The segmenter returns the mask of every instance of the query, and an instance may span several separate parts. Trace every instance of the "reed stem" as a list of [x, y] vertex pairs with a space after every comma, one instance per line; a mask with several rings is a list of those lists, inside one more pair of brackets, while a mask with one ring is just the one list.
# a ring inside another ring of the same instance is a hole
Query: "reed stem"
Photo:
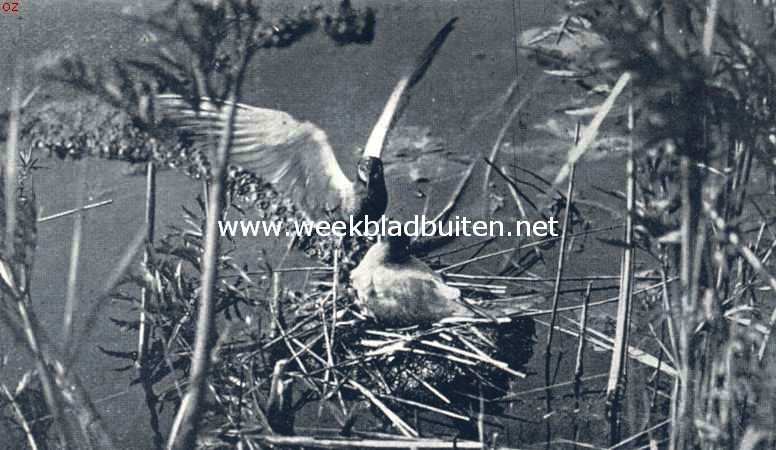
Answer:
[[78, 162], [78, 170], [76, 194], [76, 208], [78, 212], [75, 215], [73, 225], [71, 248], [65, 304], [65, 308], [63, 320], [63, 337], [64, 347], [67, 348], [72, 337], [73, 317], [78, 307], [78, 276], [83, 224], [83, 206], [86, 193], [87, 167], [84, 161]]
[[636, 181], [634, 152], [632, 132], [634, 127], [634, 117], [633, 106], [629, 103], [628, 110], [628, 128], [630, 135], [626, 167], [626, 209], [627, 209], [623, 256], [621, 268], [621, 278], [616, 323], [615, 338], [607, 387], [607, 411], [610, 429], [610, 444], [613, 445], [620, 441], [620, 396], [624, 395], [625, 386], [623, 379], [627, 357], [629, 323], [632, 299], [634, 254], [635, 248], [633, 238], [633, 221], [635, 205], [635, 185]]
[[[154, 162], [148, 162], [146, 169], [146, 194], [145, 211], [146, 243], [147, 247], [144, 251], [143, 258], [143, 266], [149, 276], [151, 275], [150, 270], [151, 256], [149, 252], [148, 246], [152, 246], [154, 242], [156, 206], [156, 167]], [[148, 349], [149, 339], [148, 309], [153, 295], [153, 292], [148, 283], [141, 288], [140, 301], [140, 308], [137, 355], [136, 366], [142, 370]]]

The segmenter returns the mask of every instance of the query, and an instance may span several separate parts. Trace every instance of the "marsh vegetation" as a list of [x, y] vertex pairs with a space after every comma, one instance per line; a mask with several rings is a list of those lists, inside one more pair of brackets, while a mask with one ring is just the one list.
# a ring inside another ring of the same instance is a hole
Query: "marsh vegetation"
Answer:
[[[773, 211], [776, 129], [774, 125], [774, 5], [766, 1], [582, 0], [564, 2], [554, 23], [514, 34], [519, 53], [533, 63], [532, 78], [522, 74], [451, 136], [437, 137], [420, 125], [393, 122], [385, 148], [386, 175], [408, 173], [416, 202], [400, 203], [400, 214], [419, 214], [405, 206], [424, 203], [422, 212], [443, 219], [463, 208], [480, 217], [529, 221], [558, 219], [560, 237], [417, 240], [410, 248], [481, 312], [472, 317], [394, 328], [369, 318], [349, 284], [349, 275], [372, 244], [368, 239], [324, 239], [274, 243], [275, 254], [217, 235], [218, 218], [292, 220], [306, 213], [271, 182], [229, 163], [237, 142], [235, 103], [243, 99], [250, 74], [269, 72], [261, 55], [276, 54], [319, 34], [337, 51], [370, 46], [379, 30], [381, 8], [344, 2], [278, 12], [248, 0], [173, 0], [158, 14], [130, 17], [145, 43], [142, 53], [101, 65], [78, 53], [46, 54], [35, 67], [17, 68], [5, 117], [0, 228], [0, 324], [30, 364], [13, 382], [3, 373], [13, 364], [6, 355], [0, 367], [0, 429], [9, 448], [111, 448], [119, 446], [75, 367], [86, 346], [97, 346], [140, 386], [145, 409], [134, 412], [147, 422], [154, 448], [585, 448], [762, 449], [775, 447], [776, 398], [773, 329], [776, 324]], [[131, 174], [144, 177], [145, 217], [92, 300], [82, 300], [80, 254], [90, 237], [84, 230], [85, 211], [100, 215], [108, 203], [88, 196], [88, 168], [105, 160], [130, 167]], [[40, 226], [56, 226], [61, 217], [72, 217], [60, 326], [41, 323], [33, 278]], [[218, 139], [207, 149], [157, 116], [156, 100], [163, 94], [178, 94], [196, 111], [207, 96], [224, 119]], [[72, 161], [78, 180], [72, 210], [41, 216], [35, 180], [51, 160]], [[176, 227], [158, 227], [160, 181], [174, 170], [187, 174], [193, 188]], [[553, 137], [560, 162], [537, 169], [514, 161], [531, 147], [507, 136], [522, 128]], [[127, 342], [94, 342], [92, 335], [106, 308], [117, 301], [128, 314], [108, 319]], [[522, 116], [527, 102], [545, 83], [564, 87], [562, 104], [545, 105], [541, 114]], [[71, 94], [69, 101], [40, 102], [35, 98], [52, 85]], [[520, 306], [507, 317], [490, 317], [487, 305]], [[23, 73], [34, 69], [45, 85], [27, 87]], [[604, 247], [608, 273], [592, 272]], [[615, 175], [584, 167], [592, 161], [617, 171]], [[486, 141], [472, 130], [493, 128]], [[580, 192], [599, 188], [597, 201]], [[425, 187], [438, 180], [445, 192]], [[305, 263], [287, 263], [302, 252]], [[488, 56], [475, 52], [473, 62]]]

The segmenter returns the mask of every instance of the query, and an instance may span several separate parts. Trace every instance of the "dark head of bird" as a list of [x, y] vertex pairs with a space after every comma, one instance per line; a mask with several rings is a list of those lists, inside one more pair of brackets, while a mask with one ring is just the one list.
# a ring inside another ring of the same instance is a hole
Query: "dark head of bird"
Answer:
[[411, 241], [409, 236], [403, 234], [396, 236], [388, 236], [383, 239], [387, 244], [387, 250], [386, 261], [394, 263], [401, 263], [407, 260], [411, 255], [410, 249]]
[[379, 158], [371, 157], [362, 157], [357, 164], [358, 177], [357, 190], [361, 191], [361, 196], [363, 196], [362, 207], [364, 214], [369, 216], [371, 220], [377, 220], [383, 215], [387, 207], [388, 198], [383, 171], [383, 166], [382, 162]]
[[383, 167], [382, 162], [379, 158], [367, 156], [368, 157], [362, 157], [357, 164], [358, 174], [358, 179], [368, 186], [373, 183], [382, 184], [384, 187]]

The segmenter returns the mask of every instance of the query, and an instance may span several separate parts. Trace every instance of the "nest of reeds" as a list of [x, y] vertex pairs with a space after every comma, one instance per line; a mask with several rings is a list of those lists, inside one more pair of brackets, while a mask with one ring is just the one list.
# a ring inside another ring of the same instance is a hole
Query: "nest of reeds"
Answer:
[[[388, 328], [366, 317], [360, 309], [353, 290], [346, 287], [348, 272], [366, 245], [362, 243], [338, 249], [338, 265], [317, 278], [305, 292], [275, 292], [265, 328], [268, 332], [260, 339], [269, 344], [264, 347], [274, 360], [287, 360], [285, 382], [293, 380], [308, 394], [320, 399], [331, 399], [330, 403], [344, 419], [358, 405], [369, 405], [375, 416], [405, 435], [415, 434], [406, 421], [418, 413], [431, 414], [463, 432], [470, 431], [478, 412], [500, 415], [499, 407], [486, 401], [507, 394], [511, 381], [527, 376], [521, 371], [533, 354], [534, 322], [529, 318], [504, 319], [497, 323], [479, 318], [452, 320], [403, 328]], [[467, 293], [473, 301], [487, 301], [488, 294]]]
[[[521, 371], [533, 352], [534, 321], [526, 317], [498, 323], [476, 318], [403, 328], [387, 328], [363, 315], [347, 282], [349, 272], [369, 243], [363, 241], [326, 244], [337, 257], [337, 265], [309, 270], [304, 291], [285, 290], [281, 272], [251, 270], [248, 266], [235, 264], [226, 248], [220, 262], [222, 282], [217, 287], [216, 313], [220, 337], [210, 381], [214, 400], [208, 406], [209, 429], [223, 440], [251, 429], [292, 434], [295, 414], [310, 404], [325, 405], [344, 430], [354, 426], [356, 411], [371, 409], [370, 426], [359, 422], [360, 428], [382, 424], [407, 436], [418, 435], [408, 423], [419, 413], [436, 419], [466, 435], [474, 432], [477, 414], [499, 415], [502, 411], [487, 399], [502, 396], [509, 391], [510, 382], [526, 375]], [[153, 277], [156, 300], [146, 311], [153, 330], [151, 349], [145, 362], [148, 376], [140, 382], [158, 385], [159, 405], [181, 401], [179, 386], [187, 379], [198, 301], [201, 234], [195, 230], [178, 230], [157, 244], [153, 263], [145, 269]], [[467, 298], [485, 300], [491, 294], [467, 291]], [[190, 216], [186, 221], [191, 227], [201, 223], [201, 217]], [[132, 360], [134, 353], [107, 352], [115, 356]], [[131, 281], [147, 287], [147, 281], [139, 277]], [[280, 406], [272, 395], [287, 398]], [[283, 371], [276, 371], [278, 363], [283, 362]], [[129, 292], [123, 299], [133, 299]], [[118, 323], [133, 328], [129, 322]]]
[[333, 362], [339, 377], [375, 386], [376, 393], [412, 401], [423, 401], [432, 404], [449, 403], [452, 397], [462, 398], [472, 394], [472, 383], [481, 383], [486, 391], [505, 390], [510, 378], [525, 376], [520, 370], [532, 355], [534, 324], [530, 319], [520, 318], [496, 324], [488, 320], [478, 319], [444, 322], [426, 326], [415, 326], [404, 328], [386, 328], [367, 318], [361, 313], [352, 290], [342, 289], [334, 300], [331, 289], [323, 289], [305, 297], [289, 296], [287, 306], [293, 317], [286, 326], [307, 337], [307, 355], [304, 359], [309, 373], [319, 373], [320, 377], [316, 380], [322, 387], [331, 382], [332, 374], [326, 374], [326, 361]]

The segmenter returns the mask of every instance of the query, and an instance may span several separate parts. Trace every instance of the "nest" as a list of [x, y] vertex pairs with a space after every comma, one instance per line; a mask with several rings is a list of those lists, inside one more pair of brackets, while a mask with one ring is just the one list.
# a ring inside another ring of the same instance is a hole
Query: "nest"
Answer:
[[[482, 318], [463, 318], [422, 326], [389, 329], [363, 315], [347, 282], [349, 272], [369, 243], [365, 241], [346, 241], [329, 249], [336, 257], [337, 265], [308, 272], [308, 283], [303, 292], [282, 291], [279, 273], [263, 272], [260, 276], [244, 267], [235, 267], [227, 254], [222, 256], [222, 274], [228, 278], [216, 288], [220, 346], [211, 377], [212, 398], [207, 410], [208, 427], [222, 441], [254, 429], [266, 431], [268, 424], [276, 433], [292, 434], [295, 414], [307, 405], [325, 405], [344, 429], [352, 427], [357, 417], [369, 417], [370, 425], [359, 423], [360, 430], [381, 424], [407, 436], [418, 435], [408, 423], [419, 413], [430, 420], [444, 423], [471, 438], [479, 412], [497, 416], [503, 413], [499, 403], [486, 400], [506, 395], [512, 381], [523, 377], [522, 368], [533, 354], [534, 321], [529, 318], [506, 319], [497, 324]], [[145, 381], [168, 386], [159, 393], [164, 402], [178, 402], [180, 393], [169, 385], [168, 375], [179, 378], [175, 385], [186, 381], [193, 339], [199, 286], [197, 264], [201, 250], [200, 233], [179, 232], [176, 239], [170, 236], [157, 245], [153, 272], [156, 279], [157, 305], [148, 310], [156, 342], [146, 361], [152, 376]], [[192, 270], [180, 271], [181, 258], [191, 262]], [[487, 302], [482, 293], [478, 300], [473, 292], [466, 292], [467, 298]], [[287, 399], [280, 404], [272, 399], [273, 393]], [[356, 414], [367, 407], [372, 415]], [[180, 372], [169, 373], [169, 367], [179, 368]]]
[[[334, 290], [328, 281], [322, 280], [313, 293], [285, 295], [282, 306], [284, 320], [278, 321], [276, 351], [278, 356], [289, 359], [289, 377], [301, 379], [324, 397], [339, 398], [342, 403], [366, 401], [377, 415], [401, 431], [407, 427], [402, 418], [411, 417], [414, 411], [427, 412], [453, 419], [458, 427], [472, 421], [472, 411], [479, 411], [480, 397], [486, 400], [505, 395], [512, 380], [524, 377], [523, 368], [533, 354], [535, 323], [529, 318], [504, 319], [498, 323], [478, 318], [450, 320], [429, 325], [403, 328], [387, 328], [365, 317], [361, 312], [351, 289]], [[489, 403], [485, 412], [496, 415], [504, 412]]]

